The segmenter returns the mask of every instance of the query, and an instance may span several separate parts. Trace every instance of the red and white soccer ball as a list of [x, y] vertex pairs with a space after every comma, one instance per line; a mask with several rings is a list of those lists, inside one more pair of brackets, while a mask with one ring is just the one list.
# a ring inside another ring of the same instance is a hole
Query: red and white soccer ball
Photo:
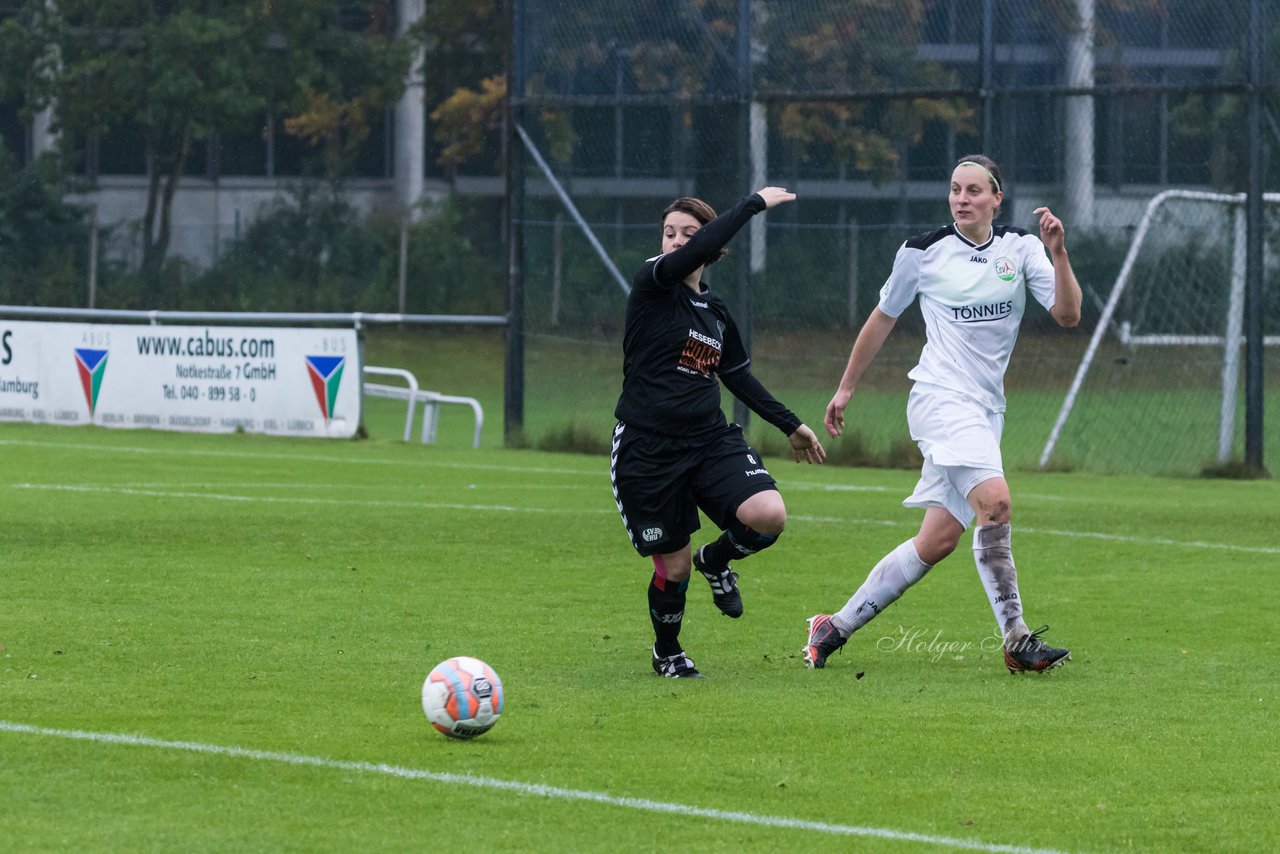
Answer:
[[503, 685], [497, 674], [488, 664], [474, 657], [454, 657], [441, 662], [432, 669], [423, 684], [422, 701], [424, 711], [431, 725], [440, 732], [452, 738], [467, 739], [481, 735], [493, 727], [502, 712], [504, 701]]

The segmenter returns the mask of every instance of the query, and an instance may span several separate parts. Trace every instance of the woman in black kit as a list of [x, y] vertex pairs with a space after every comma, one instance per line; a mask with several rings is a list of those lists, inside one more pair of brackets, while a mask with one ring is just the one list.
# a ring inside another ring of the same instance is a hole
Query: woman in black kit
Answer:
[[[742, 599], [729, 560], [742, 559], [772, 545], [785, 527], [786, 509], [776, 485], [756, 451], [746, 444], [740, 425], [727, 423], [721, 408], [720, 384], [788, 437], [796, 462], [822, 463], [826, 453], [814, 432], [777, 400], [752, 376], [749, 356], [725, 302], [700, 282], [703, 269], [725, 254], [724, 246], [752, 216], [796, 197], [785, 189], [768, 186], [743, 199], [722, 217], [702, 200], [687, 197], [674, 200], [662, 213], [662, 254], [646, 261], [634, 275], [625, 318], [623, 389], [614, 413], [618, 420], [612, 440], [611, 473], [615, 497], [625, 526], [638, 553], [653, 559], [654, 571], [648, 590], [649, 611], [655, 634], [651, 665], [659, 675], [675, 678], [702, 678], [678, 642], [691, 566], [708, 578], [718, 610], [735, 619], [743, 613]], [[692, 553], [690, 537], [699, 527], [699, 508], [724, 533]]]

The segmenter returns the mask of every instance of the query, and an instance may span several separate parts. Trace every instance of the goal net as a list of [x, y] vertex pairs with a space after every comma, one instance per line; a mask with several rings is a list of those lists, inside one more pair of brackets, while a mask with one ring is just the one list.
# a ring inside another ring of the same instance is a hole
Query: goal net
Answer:
[[[1227, 465], [1243, 456], [1245, 272], [1245, 195], [1170, 190], [1153, 197], [1139, 222], [1126, 257], [1040, 457], [1039, 467], [1081, 468], [1103, 472], [1147, 472], [1190, 476]], [[1265, 195], [1264, 276], [1274, 269], [1280, 194]], [[1266, 359], [1273, 363], [1280, 340], [1274, 314], [1264, 308]], [[1274, 367], [1263, 370], [1274, 377]]]

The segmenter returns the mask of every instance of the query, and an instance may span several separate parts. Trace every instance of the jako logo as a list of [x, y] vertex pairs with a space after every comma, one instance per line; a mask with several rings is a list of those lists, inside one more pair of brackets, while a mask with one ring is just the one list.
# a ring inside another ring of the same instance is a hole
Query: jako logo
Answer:
[[75, 353], [76, 365], [89, 409], [91, 417], [95, 409], [107, 361], [108, 351], [82, 348], [76, 348]]
[[308, 372], [322, 415], [327, 423], [333, 416], [335, 403], [343, 372], [345, 361], [345, 356], [306, 356], [306, 360]]
[[654, 542], [661, 539], [663, 535], [663, 530], [659, 527], [651, 527], [642, 531], [641, 536], [647, 542]]

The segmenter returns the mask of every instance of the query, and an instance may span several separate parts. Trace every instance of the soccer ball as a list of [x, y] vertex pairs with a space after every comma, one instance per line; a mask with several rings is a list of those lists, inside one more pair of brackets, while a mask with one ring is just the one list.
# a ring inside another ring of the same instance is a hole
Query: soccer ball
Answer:
[[423, 684], [422, 701], [424, 711], [431, 725], [446, 736], [462, 739], [472, 738], [487, 732], [497, 721], [504, 706], [504, 694], [502, 682], [493, 669], [483, 661], [472, 657], [454, 657], [441, 662], [432, 669]]

